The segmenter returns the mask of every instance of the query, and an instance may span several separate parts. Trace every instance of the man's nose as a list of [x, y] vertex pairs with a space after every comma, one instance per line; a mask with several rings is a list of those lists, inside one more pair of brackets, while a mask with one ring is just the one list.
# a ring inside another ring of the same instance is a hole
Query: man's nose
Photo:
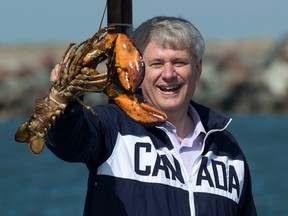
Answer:
[[176, 75], [176, 73], [175, 68], [171, 62], [165, 62], [164, 66], [163, 64], [162, 77], [164, 79], [170, 79], [175, 77]]

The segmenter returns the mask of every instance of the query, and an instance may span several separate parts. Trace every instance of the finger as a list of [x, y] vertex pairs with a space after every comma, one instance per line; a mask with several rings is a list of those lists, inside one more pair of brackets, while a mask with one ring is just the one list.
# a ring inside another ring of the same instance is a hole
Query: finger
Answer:
[[59, 69], [59, 64], [57, 64], [53, 69], [51, 72], [50, 76], [50, 80], [51, 84], [55, 84], [58, 80], [59, 72], [60, 67]]

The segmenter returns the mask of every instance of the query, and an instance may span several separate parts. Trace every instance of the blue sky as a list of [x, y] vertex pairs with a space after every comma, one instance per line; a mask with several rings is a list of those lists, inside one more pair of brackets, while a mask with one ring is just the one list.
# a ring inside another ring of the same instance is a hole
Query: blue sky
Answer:
[[[239, 1], [231, 0], [203, 0], [199, 1], [187, 0], [133, 0], [133, 23], [135, 27], [147, 19], [157, 15], [165, 15], [180, 16], [189, 20], [196, 25], [203, 35], [206, 40], [229, 40], [253, 38], [267, 38], [278, 39], [288, 32], [288, 0], [243, 0]], [[100, 21], [105, 4], [105, 0], [29, 0], [2, 0], [0, 10], [0, 44], [43, 43], [76, 42], [81, 41], [91, 36], [99, 27]], [[106, 17], [103, 24], [106, 25]]]

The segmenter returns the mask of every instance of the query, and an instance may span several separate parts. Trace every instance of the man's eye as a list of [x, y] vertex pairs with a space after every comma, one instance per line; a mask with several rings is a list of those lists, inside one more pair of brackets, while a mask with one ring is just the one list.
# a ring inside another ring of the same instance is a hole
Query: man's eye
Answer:
[[159, 62], [153, 62], [155, 63], [151, 63], [150, 66], [151, 67], [155, 68], [159, 68], [163, 66], [163, 64]]
[[176, 61], [178, 62], [174, 62], [173, 65], [177, 67], [181, 67], [186, 65], [189, 63], [182, 61]]

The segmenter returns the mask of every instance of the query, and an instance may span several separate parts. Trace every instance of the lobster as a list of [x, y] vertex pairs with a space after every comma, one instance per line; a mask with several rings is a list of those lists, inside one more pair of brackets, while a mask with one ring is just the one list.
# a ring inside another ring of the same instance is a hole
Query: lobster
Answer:
[[[103, 92], [108, 96], [109, 100], [113, 102], [123, 110], [130, 118], [139, 123], [148, 126], [160, 124], [167, 120], [166, 114], [139, 98], [135, 92], [142, 82], [144, 78], [144, 63], [141, 55], [127, 35], [120, 33], [110, 33], [110, 30], [114, 28], [110, 26], [99, 30], [90, 38], [78, 44], [70, 43], [65, 52], [59, 64], [59, 73], [57, 82], [53, 84], [44, 98], [35, 100], [35, 110], [28, 120], [19, 127], [15, 134], [15, 141], [22, 143], [28, 143], [32, 152], [37, 155], [41, 153], [45, 145], [45, 137], [48, 131], [55, 122], [64, 111], [68, 104], [76, 100], [82, 105], [96, 115], [90, 106], [86, 105], [79, 97], [79, 93], [88, 92]], [[106, 72], [97, 72], [97, 65], [106, 62]]]

